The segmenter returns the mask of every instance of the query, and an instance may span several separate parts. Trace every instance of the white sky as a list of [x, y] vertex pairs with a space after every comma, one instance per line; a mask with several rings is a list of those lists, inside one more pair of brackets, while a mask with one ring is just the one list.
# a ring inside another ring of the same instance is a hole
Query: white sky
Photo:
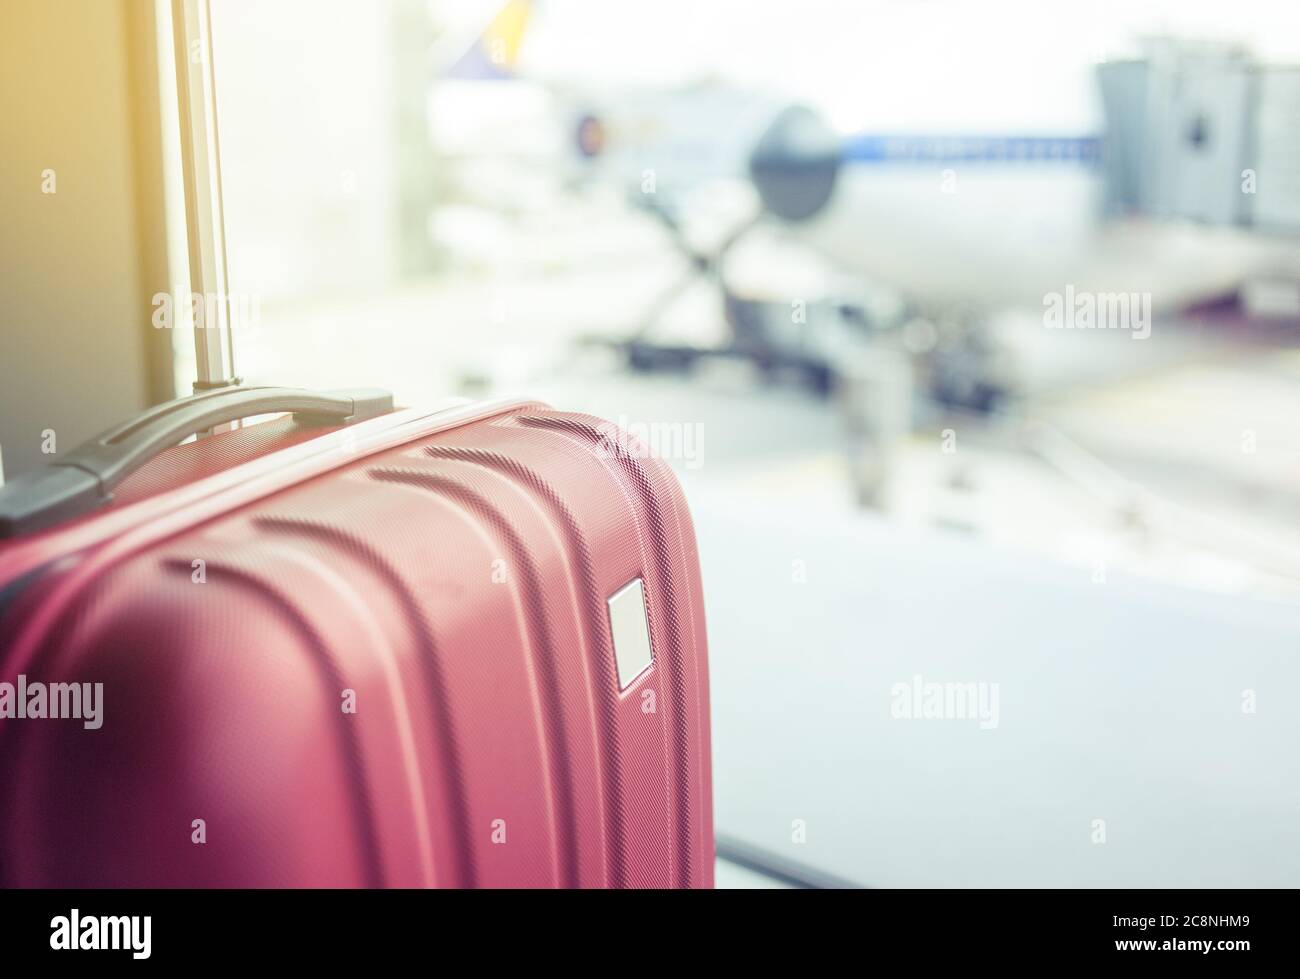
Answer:
[[[805, 101], [818, 107], [845, 129], [959, 127], [1077, 130], [1096, 121], [1090, 66], [1100, 56], [1117, 56], [1133, 50], [1135, 38], [1145, 34], [1173, 34], [1243, 42], [1268, 59], [1300, 63], [1300, 4], [1287, 0], [1098, 0], [1082, 3], [1026, 0], [623, 0], [538, 0], [523, 50], [523, 69], [529, 74], [599, 87], [675, 85], [708, 76]], [[484, 24], [500, 6], [500, 0], [430, 0], [440, 23]]]

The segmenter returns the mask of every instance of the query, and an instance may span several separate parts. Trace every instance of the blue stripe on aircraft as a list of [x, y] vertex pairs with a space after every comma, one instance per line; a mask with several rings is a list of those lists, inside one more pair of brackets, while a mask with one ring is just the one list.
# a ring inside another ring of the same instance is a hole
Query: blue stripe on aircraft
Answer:
[[1101, 137], [1050, 137], [871, 135], [849, 137], [844, 146], [844, 158], [847, 162], [876, 164], [891, 163], [930, 164], [975, 163], [1055, 163], [1093, 165], [1101, 159]]

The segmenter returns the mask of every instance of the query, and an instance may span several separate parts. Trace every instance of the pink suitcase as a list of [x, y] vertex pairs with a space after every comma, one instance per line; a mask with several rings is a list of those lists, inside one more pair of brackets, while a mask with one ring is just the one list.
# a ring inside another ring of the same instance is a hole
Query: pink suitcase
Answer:
[[[698, 558], [689, 514], [672, 470], [612, 425], [531, 402], [452, 402], [395, 411], [383, 391], [321, 393], [239, 385], [226, 309], [197, 334], [199, 393], [158, 407], [0, 489], [0, 853], [0, 886], [214, 887], [712, 886], [714, 861], [706, 643]], [[193, 289], [227, 296], [206, 0], [174, 0]], [[279, 418], [229, 431], [226, 422], [274, 412]]]
[[[25, 886], [711, 886], [713, 875], [707, 664], [698, 560], [689, 516], [674, 475], [597, 419], [516, 403], [461, 404], [430, 411], [404, 410], [341, 427], [313, 428], [324, 408], [166, 450], [121, 482], [114, 501], [60, 525], [0, 543], [0, 678], [13, 685], [103, 683], [98, 728], [75, 718], [8, 717], [0, 721], [0, 776], [13, 790], [0, 794], [0, 884]], [[0, 527], [16, 533], [31, 486], [57, 478], [43, 473], [0, 489]], [[146, 444], [196, 405], [186, 399], [126, 437], [126, 445]], [[254, 389], [200, 395], [210, 405], [255, 397], [258, 410], [304, 395]], [[207, 409], [206, 420], [246, 409]], [[638, 649], [637, 615], [649, 649]]]

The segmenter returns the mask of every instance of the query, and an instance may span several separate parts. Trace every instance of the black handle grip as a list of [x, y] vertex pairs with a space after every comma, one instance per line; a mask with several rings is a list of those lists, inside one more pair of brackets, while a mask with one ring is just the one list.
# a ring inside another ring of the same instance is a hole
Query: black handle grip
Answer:
[[112, 488], [155, 456], [189, 436], [219, 425], [258, 414], [291, 412], [301, 419], [329, 424], [350, 424], [392, 411], [392, 394], [378, 389], [359, 389], [320, 393], [290, 388], [264, 387], [218, 389], [165, 403], [84, 443], [67, 456], [34, 472], [22, 474], [0, 490], [0, 539], [25, 534], [90, 511], [112, 500]]

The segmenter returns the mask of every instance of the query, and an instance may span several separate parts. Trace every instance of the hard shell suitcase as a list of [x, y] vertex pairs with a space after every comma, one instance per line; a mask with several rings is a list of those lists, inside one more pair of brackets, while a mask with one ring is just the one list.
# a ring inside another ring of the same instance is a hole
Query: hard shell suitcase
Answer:
[[[713, 873], [707, 668], [698, 560], [689, 516], [673, 473], [598, 419], [507, 401], [401, 411], [303, 436], [311, 422], [285, 418], [164, 451], [123, 483], [118, 500], [68, 523], [0, 545], [0, 676], [16, 688], [45, 689], [48, 714], [57, 684], [101, 684], [97, 721], [10, 716], [0, 721], [0, 882], [8, 886], [711, 886]], [[226, 458], [250, 459], [183, 483]], [[27, 482], [21, 479], [0, 492], [0, 507]]]
[[[227, 309], [195, 335], [200, 376], [195, 395], [156, 407], [0, 490], [0, 886], [712, 886], [714, 860], [706, 644], [698, 559], [690, 517], [672, 470], [615, 426], [527, 401], [464, 402], [395, 410], [384, 391], [309, 392], [239, 385]], [[227, 296], [210, 41], [205, 0], [174, 0], [192, 287]], [[280, 418], [228, 431], [227, 423], [268, 413]]]

